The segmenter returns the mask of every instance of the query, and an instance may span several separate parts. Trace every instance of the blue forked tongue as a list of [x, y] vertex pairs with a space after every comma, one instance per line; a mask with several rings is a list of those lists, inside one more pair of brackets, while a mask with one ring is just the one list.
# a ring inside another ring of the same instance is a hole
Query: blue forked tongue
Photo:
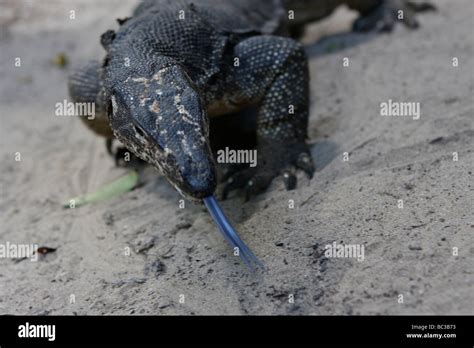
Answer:
[[239, 255], [249, 268], [250, 270], [254, 271], [256, 267], [254, 266], [260, 267], [264, 269], [263, 265], [258, 259], [250, 250], [240, 238], [235, 230], [230, 223], [228, 219], [224, 214], [220, 206], [217, 201], [213, 195], [211, 195], [203, 199], [205, 205], [218, 227], [220, 231], [223, 235], [227, 241], [234, 249], [238, 248]]

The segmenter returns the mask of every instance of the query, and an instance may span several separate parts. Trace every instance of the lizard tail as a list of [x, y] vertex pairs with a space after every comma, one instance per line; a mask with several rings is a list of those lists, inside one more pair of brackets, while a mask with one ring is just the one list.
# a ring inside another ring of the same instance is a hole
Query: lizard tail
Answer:
[[224, 214], [217, 201], [214, 196], [209, 196], [203, 199], [205, 205], [214, 220], [218, 226], [220, 231], [223, 235], [227, 241], [234, 249], [238, 248], [239, 255], [249, 268], [250, 270], [254, 271], [256, 266], [264, 269], [264, 266], [240, 238], [235, 230], [230, 223], [228, 219]]

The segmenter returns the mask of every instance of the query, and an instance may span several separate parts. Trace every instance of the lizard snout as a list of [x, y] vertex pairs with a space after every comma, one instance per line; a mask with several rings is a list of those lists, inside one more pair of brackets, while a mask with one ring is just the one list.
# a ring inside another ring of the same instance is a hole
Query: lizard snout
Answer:
[[196, 158], [190, 159], [182, 171], [181, 176], [183, 180], [182, 191], [194, 199], [200, 199], [212, 195], [216, 188], [217, 183], [214, 164], [211, 158], [207, 156], [196, 156]]

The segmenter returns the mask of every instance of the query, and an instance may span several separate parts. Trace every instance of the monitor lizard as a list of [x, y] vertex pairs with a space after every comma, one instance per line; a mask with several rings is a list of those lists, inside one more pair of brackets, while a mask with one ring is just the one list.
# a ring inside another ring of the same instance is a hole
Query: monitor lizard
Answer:
[[215, 165], [209, 142], [209, 119], [254, 106], [256, 110], [256, 124], [258, 163], [256, 167], [230, 173], [224, 177], [224, 196], [232, 189], [244, 188], [249, 196], [265, 190], [276, 176], [282, 175], [287, 189], [296, 187], [295, 168], [302, 169], [311, 178], [315, 169], [306, 142], [309, 108], [309, 82], [308, 61], [303, 46], [291, 37], [300, 35], [306, 23], [326, 17], [343, 3], [360, 12], [361, 17], [354, 22], [354, 30], [390, 30], [398, 20], [398, 10], [404, 10], [403, 23], [412, 28], [417, 27], [415, 12], [432, 9], [432, 5], [401, 0], [274, 0], [265, 1], [244, 0], [147, 0], [140, 3], [130, 18], [119, 20], [120, 28], [116, 31], [109, 30], [100, 38], [107, 55], [102, 62], [92, 61], [71, 73], [69, 80], [69, 93], [75, 102], [96, 102], [96, 116], [93, 120], [83, 119], [94, 132], [107, 138], [109, 150], [112, 138], [116, 138], [130, 151], [156, 168], [184, 197], [197, 202], [214, 192], [217, 184]]

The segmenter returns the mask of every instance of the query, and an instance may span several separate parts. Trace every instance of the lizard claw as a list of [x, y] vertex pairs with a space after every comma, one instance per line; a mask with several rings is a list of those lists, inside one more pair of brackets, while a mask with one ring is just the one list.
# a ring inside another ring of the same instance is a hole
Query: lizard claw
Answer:
[[222, 190], [221, 199], [223, 200], [227, 199], [229, 193], [233, 190], [239, 189], [244, 187], [250, 179], [253, 173], [252, 173], [248, 170], [242, 170], [242, 171], [235, 173], [229, 177], [227, 178]]
[[356, 20], [353, 25], [353, 30], [362, 32], [373, 31], [391, 31], [398, 20], [401, 21], [410, 29], [415, 29], [419, 27], [419, 23], [416, 19], [416, 13], [418, 12], [431, 11], [436, 10], [436, 7], [428, 3], [416, 3], [404, 0], [384, 0], [381, 4], [371, 11], [365, 14]]
[[251, 179], [247, 181], [245, 189], [245, 201], [247, 202], [251, 196], [256, 195], [265, 191], [271, 183], [273, 178], [277, 175], [269, 171], [257, 171], [255, 175]]
[[297, 179], [296, 177], [290, 170], [286, 169], [287, 170], [284, 170], [282, 174], [284, 183], [286, 190], [292, 190], [296, 188], [297, 183]]
[[303, 170], [310, 180], [313, 176], [315, 169], [311, 156], [306, 152], [304, 152], [299, 155], [297, 160], [296, 163], [296, 167]]
[[230, 192], [237, 189], [244, 189], [245, 193], [245, 201], [249, 200], [251, 196], [262, 192], [269, 186], [274, 176], [277, 176], [270, 173], [272, 172], [259, 171], [254, 168], [247, 168], [235, 174], [229, 178], [227, 180], [222, 191], [222, 199], [225, 200]]

